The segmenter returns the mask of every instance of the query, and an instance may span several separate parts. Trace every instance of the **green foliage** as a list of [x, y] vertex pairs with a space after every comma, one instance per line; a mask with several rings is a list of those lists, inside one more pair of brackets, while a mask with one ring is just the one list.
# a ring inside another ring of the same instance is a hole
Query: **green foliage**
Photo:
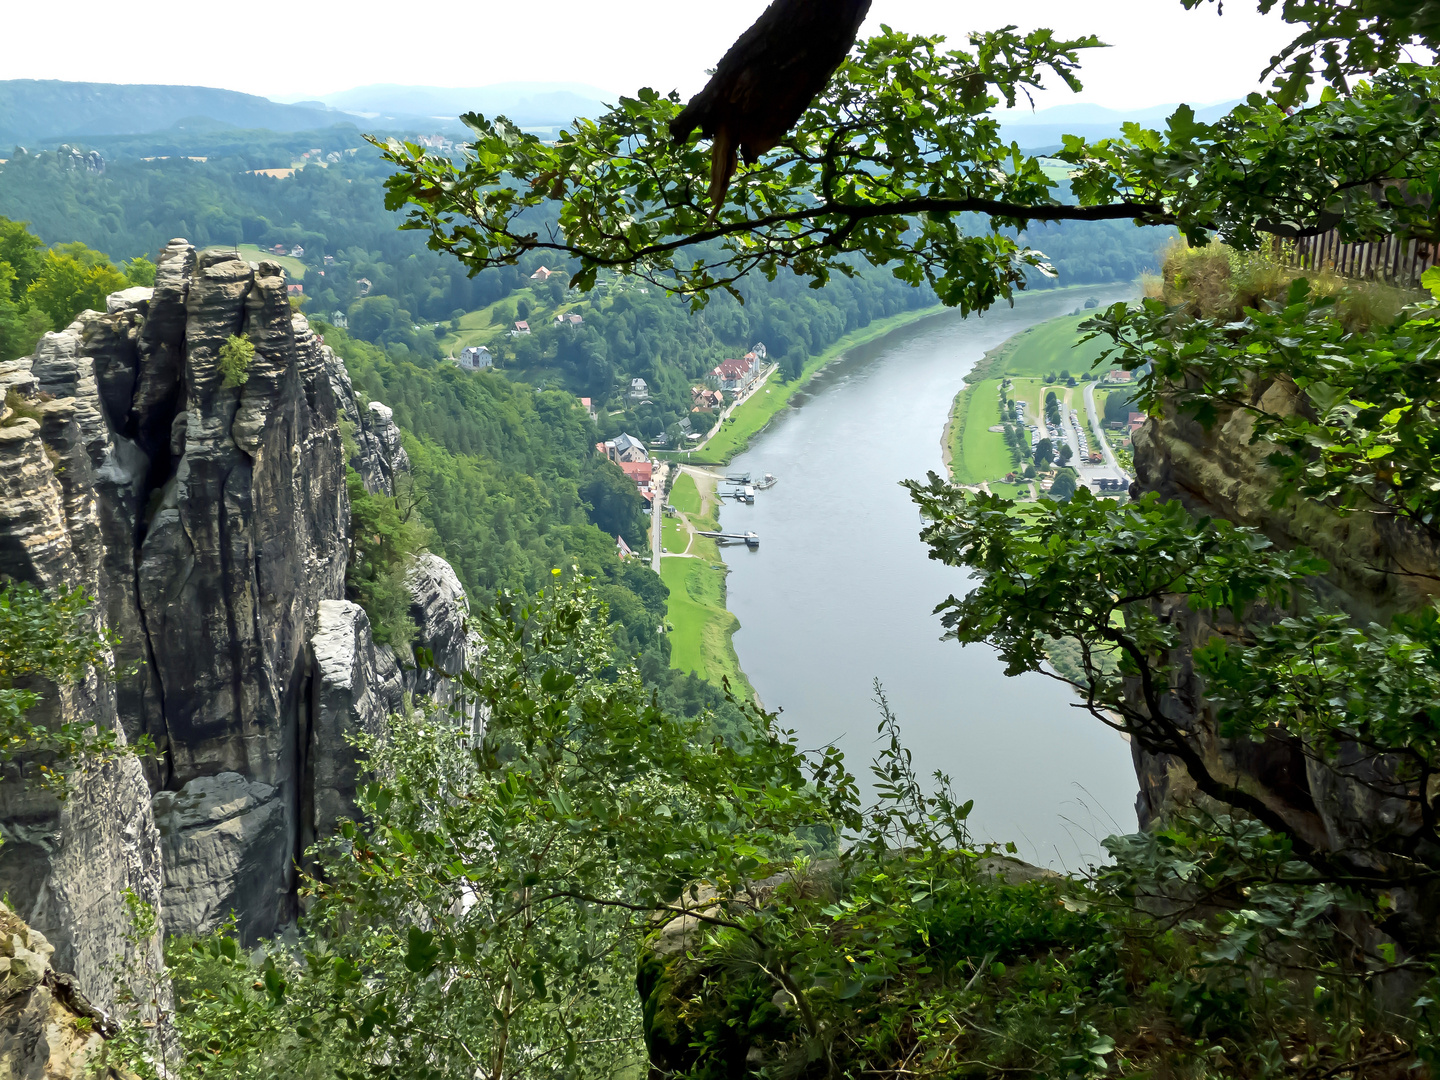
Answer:
[[66, 771], [86, 761], [102, 760], [131, 751], [116, 731], [81, 721], [56, 722], [53, 718], [31, 719], [31, 713], [41, 702], [45, 683], [65, 685], [90, 677], [108, 677], [114, 640], [109, 634], [98, 632], [92, 598], [81, 590], [64, 588], [49, 596], [29, 583], [11, 581], [0, 588], [0, 761], [13, 764], [8, 778], [18, 778], [20, 783], [64, 792]]
[[347, 485], [351, 508], [352, 546], [346, 574], [347, 591], [366, 610], [375, 643], [392, 645], [402, 660], [407, 658], [417, 630], [410, 613], [411, 597], [405, 580], [414, 558], [425, 549], [427, 536], [418, 514], [419, 504], [417, 494], [408, 482], [402, 482], [394, 496], [368, 492], [358, 473], [348, 470]]
[[25, 224], [0, 217], [0, 360], [8, 360], [28, 353], [43, 333], [63, 327], [85, 309], [104, 310], [107, 295], [130, 284], [101, 253], [74, 242], [45, 251], [43, 243], [29, 232]]
[[[1260, 0], [1259, 11], [1266, 13], [1278, 10], [1285, 22], [1303, 27], [1299, 34], [1272, 59], [1264, 74], [1278, 73], [1274, 94], [1277, 103], [1286, 108], [1304, 100], [1317, 78], [1345, 90], [1351, 77], [1367, 75], [1393, 65], [1408, 54], [1407, 46], [1420, 43], [1433, 51], [1440, 40], [1440, 15], [1431, 0], [1396, 0], [1381, 4], [1358, 4], [1343, 0]], [[1195, 8], [1206, 0], [1181, 0], [1187, 8]]]
[[1102, 419], [1103, 423], [1126, 423], [1130, 412], [1138, 410], [1137, 403], [1127, 390], [1122, 389], [1107, 391], [1104, 400]]
[[610, 645], [585, 587], [559, 584], [532, 606], [504, 597], [481, 621], [485, 661], [459, 688], [491, 718], [483, 736], [423, 712], [393, 719], [388, 740], [365, 740], [376, 774], [361, 796], [363, 818], [317, 849], [299, 939], [250, 954], [229, 930], [169, 947], [182, 1054], [167, 1063], [175, 1076], [590, 1077], [645, 1066], [699, 1078], [760, 1075], [859, 1077], [925, 1066], [938, 1076], [1017, 1072], [1053, 1079], [1152, 1072], [1203, 1078], [1309, 1075], [1377, 1055], [1406, 1066], [1426, 1039], [1425, 1021], [1389, 1015], [1371, 986], [1377, 971], [1347, 961], [1347, 941], [1329, 922], [1334, 910], [1367, 910], [1350, 891], [1324, 886], [1287, 840], [1238, 817], [1183, 817], [1161, 831], [1107, 842], [1116, 860], [1087, 883], [1051, 875], [974, 845], [965, 825], [972, 806], [918, 776], [882, 694], [874, 804], [861, 812], [858, 790], [837, 751], [807, 759], [766, 714], [753, 712], [732, 745], [656, 708], [633, 669], [612, 671]]
[[[1198, 123], [1188, 105], [1172, 114], [1163, 133], [1126, 124], [1124, 137], [1091, 145], [1071, 136], [1059, 156], [1080, 166], [1069, 178], [1080, 203], [1104, 205], [1120, 202], [1153, 207], [1179, 226], [1192, 244], [1201, 245], [1213, 231], [1239, 250], [1252, 250], [1264, 244], [1263, 232], [1290, 235], [1297, 226], [1327, 228], [1332, 222], [1347, 241], [1392, 233], [1428, 235], [1434, 224], [1431, 218], [1440, 117], [1436, 107], [1437, 69], [1402, 64], [1379, 73], [1343, 97], [1329, 90], [1307, 108], [1294, 109], [1254, 95], [1215, 124]], [[1390, 199], [1387, 194], [1397, 182], [1407, 189], [1406, 199]]]
[[360, 796], [364, 817], [320, 850], [298, 949], [277, 943], [257, 962], [226, 933], [172, 951], [182, 1003], [177, 1016], [189, 1074], [235, 1077], [290, 1075], [432, 1076], [604, 1076], [639, 1063], [644, 1053], [632, 974], [651, 913], [685, 908], [681, 885], [702, 873], [731, 890], [808, 846], [796, 831], [847, 818], [855, 789], [832, 755], [809, 762], [766, 716], [755, 714], [735, 746], [708, 736], [703, 718], [679, 720], [657, 709], [634, 669], [611, 670], [611, 646], [588, 588], [558, 584], [533, 606], [504, 597], [480, 619], [485, 661], [459, 688], [490, 717], [483, 736], [473, 736], [446, 717], [396, 717], [387, 739], [366, 741], [376, 777]]
[[[1116, 307], [1092, 321], [1093, 329], [1111, 340], [1122, 365], [1142, 371], [1136, 394], [1147, 410], [1157, 410], [1164, 399], [1209, 428], [1220, 415], [1241, 411], [1254, 417], [1256, 437], [1276, 447], [1269, 460], [1281, 480], [1274, 497], [1277, 508], [1297, 498], [1323, 503], [1339, 511], [1398, 516], [1435, 534], [1440, 501], [1434, 480], [1440, 410], [1436, 387], [1440, 374], [1440, 305], [1430, 301], [1408, 309], [1393, 323], [1362, 331], [1348, 330], [1332, 297], [1313, 298], [1305, 278], [1294, 281], [1282, 301], [1246, 310], [1240, 321], [1192, 319], [1175, 323], [1164, 303], [1150, 299], [1137, 309]], [[1294, 385], [1306, 407], [1281, 411], [1250, 393], [1256, 379], [1283, 378]]]
[[142, 255], [133, 258], [125, 262], [123, 269], [124, 275], [131, 285], [153, 287], [155, 283], [157, 267], [150, 259]]
[[218, 356], [218, 369], [222, 377], [222, 386], [226, 388], [240, 388], [248, 381], [250, 366], [255, 354], [255, 347], [246, 335], [237, 335], [231, 334], [221, 347]]
[[[738, 172], [714, 228], [705, 196], [708, 159], [695, 140], [676, 147], [667, 126], [680, 109], [679, 99], [644, 89], [598, 121], [579, 122], [552, 145], [505, 122], [468, 114], [476, 153], [458, 165], [413, 146], [390, 142], [384, 153], [401, 171], [388, 182], [388, 206], [409, 211], [412, 226], [428, 232], [431, 244], [477, 269], [508, 262], [523, 250], [552, 250], [581, 260], [574, 284], [588, 290], [606, 266], [663, 278], [703, 303], [706, 293], [755, 268], [771, 278], [785, 264], [818, 286], [855, 268], [839, 254], [853, 250], [875, 265], [897, 262], [896, 277], [910, 284], [928, 281], [943, 301], [967, 311], [986, 307], [1025, 285], [1027, 269], [1044, 267], [1044, 258], [1000, 229], [978, 237], [962, 233], [955, 215], [1004, 205], [1002, 227], [1072, 217], [1051, 195], [1053, 184], [1036, 160], [1000, 143], [998, 124], [986, 114], [1003, 99], [1011, 104], [1050, 71], [1073, 86], [1080, 51], [1100, 44], [1093, 36], [1065, 42], [1042, 30], [1023, 36], [1009, 29], [971, 35], [971, 52], [941, 49], [941, 39], [885, 31], [862, 42], [776, 152]], [[559, 201], [563, 238], [537, 239], [521, 216], [551, 200]], [[692, 260], [681, 249], [715, 237], [722, 250]]]
[[47, 315], [56, 328], [66, 326], [83, 310], [105, 310], [105, 298], [112, 292], [126, 288], [129, 283], [102, 255], [76, 243], [54, 248], [47, 252], [34, 279], [26, 288], [26, 299], [29, 305]]

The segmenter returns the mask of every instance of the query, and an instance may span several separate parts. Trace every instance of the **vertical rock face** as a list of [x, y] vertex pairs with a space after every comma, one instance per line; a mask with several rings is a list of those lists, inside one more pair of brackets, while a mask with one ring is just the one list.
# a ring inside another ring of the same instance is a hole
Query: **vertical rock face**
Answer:
[[[296, 866], [305, 846], [352, 809], [358, 765], [347, 731], [378, 731], [419, 679], [371, 641], [365, 613], [343, 599], [350, 524], [341, 420], [357, 434], [353, 464], [375, 491], [389, 491], [409, 466], [388, 408], [356, 399], [343, 365], [290, 307], [280, 266], [246, 263], [233, 251], [200, 252], [178, 239], [161, 252], [154, 289], [127, 289], [40, 342], [33, 356], [0, 365], [0, 395], [15, 393], [26, 407], [0, 420], [0, 574], [48, 587], [80, 586], [96, 597], [95, 617], [118, 636], [115, 679], [47, 689], [41, 715], [95, 723], [131, 739], [148, 734], [161, 751], [153, 760], [124, 759], [80, 772], [63, 803], [21, 782], [28, 763], [14, 762], [0, 785], [0, 884], [24, 919], [55, 946], [55, 958], [103, 1008], [112, 1004], [107, 964], [125, 947], [127, 891], [158, 908], [169, 932], [204, 932], [234, 912], [249, 940], [271, 934], [295, 916]], [[463, 654], [463, 620], [443, 607], [464, 602], [447, 564], [425, 564], [424, 631], [446, 636], [432, 647], [449, 658]], [[256, 348], [243, 385], [227, 385], [219, 366], [221, 348], [238, 333]]]
[[[161, 867], [147, 784], [139, 762], [132, 757], [86, 768], [74, 774], [63, 802], [33, 784], [33, 764], [21, 758], [7, 765], [0, 787], [0, 886], [26, 921], [54, 945], [56, 966], [73, 973], [104, 1008], [114, 1003], [109, 965], [122, 950], [131, 922], [126, 893], [153, 905], [160, 902]], [[81, 588], [102, 599], [94, 616], [97, 630], [107, 588], [101, 538], [108, 524], [102, 491], [114, 491], [122, 500], [131, 487], [129, 448], [109, 437], [100, 414], [96, 379], [80, 359], [74, 328], [46, 336], [33, 359], [0, 365], [0, 393], [28, 400], [33, 417], [0, 420], [0, 574], [51, 589], [64, 585]], [[114, 685], [94, 676], [76, 686], [48, 687], [34, 717], [53, 722], [87, 721], [112, 730], [121, 730]]]
[[341, 818], [355, 817], [354, 797], [361, 768], [358, 755], [347, 739], [357, 735], [383, 736], [385, 717], [400, 710], [407, 687], [391, 649], [373, 644], [368, 617], [357, 603], [329, 599], [320, 604], [318, 629], [312, 640], [315, 669], [308, 755], [313, 812], [306, 839], [311, 841], [330, 832]]
[[[1415, 529], [1364, 514], [1340, 515], [1309, 503], [1277, 512], [1269, 505], [1276, 481], [1265, 461], [1269, 447], [1250, 441], [1254, 422], [1246, 409], [1223, 412], [1209, 429], [1170, 411], [1148, 422], [1134, 437], [1138, 488], [1179, 500], [1196, 514], [1223, 518], [1259, 529], [1280, 547], [1305, 546], [1326, 559], [1332, 570], [1313, 585], [1322, 598], [1362, 621], [1387, 622], [1396, 611], [1411, 609], [1435, 594], [1440, 577], [1440, 551]], [[1295, 737], [1272, 737], [1262, 742], [1221, 738], [1215, 706], [1205, 698], [1204, 679], [1194, 670], [1193, 651], [1221, 631], [1208, 618], [1174, 598], [1163, 605], [1163, 616], [1180, 631], [1183, 644], [1168, 657], [1172, 673], [1166, 713], [1183, 727], [1213, 775], [1260, 798], [1298, 834], [1320, 851], [1372, 850], [1386, 839], [1402, 847], [1421, 830], [1419, 804], [1397, 780], [1396, 762], [1354, 746], [1340, 746], [1332, 768]], [[1150, 754], [1134, 743], [1133, 750], [1140, 790], [1137, 808], [1142, 826], [1150, 827], [1175, 806], [1202, 800], [1183, 766], [1168, 755]], [[1297, 389], [1285, 379], [1252, 388], [1253, 402], [1267, 411], [1284, 415], [1297, 407]], [[1399, 913], [1433, 927], [1440, 896], [1433, 888], [1428, 895], [1396, 896]]]

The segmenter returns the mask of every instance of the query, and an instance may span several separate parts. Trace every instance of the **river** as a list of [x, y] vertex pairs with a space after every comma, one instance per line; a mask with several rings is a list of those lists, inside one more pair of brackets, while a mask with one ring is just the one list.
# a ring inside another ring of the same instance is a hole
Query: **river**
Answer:
[[776, 419], [726, 471], [777, 474], [777, 486], [757, 493], [755, 505], [726, 504], [722, 527], [759, 534], [758, 550], [728, 548], [728, 606], [741, 623], [733, 641], [742, 667], [767, 707], [779, 709], [806, 749], [835, 742], [863, 782], [874, 753], [878, 712], [872, 700], [872, 679], [880, 679], [921, 773], [948, 772], [958, 796], [976, 802], [970, 821], [976, 840], [1014, 841], [1022, 857], [1060, 869], [1078, 869], [1105, 857], [1099, 841], [1111, 833], [1134, 831], [1136, 786], [1128, 745], [1115, 733], [1073, 707], [1068, 689], [1040, 674], [1008, 679], [992, 649], [943, 641], [935, 604], [966, 587], [967, 574], [932, 561], [918, 538], [920, 516], [898, 481], [942, 471], [941, 438], [950, 405], [966, 374], [985, 352], [1026, 327], [1072, 310], [1091, 295], [1103, 305], [1134, 296], [1132, 286], [1021, 295], [1015, 306], [964, 319], [955, 312], [939, 313], [851, 351], [825, 368], [808, 397]]

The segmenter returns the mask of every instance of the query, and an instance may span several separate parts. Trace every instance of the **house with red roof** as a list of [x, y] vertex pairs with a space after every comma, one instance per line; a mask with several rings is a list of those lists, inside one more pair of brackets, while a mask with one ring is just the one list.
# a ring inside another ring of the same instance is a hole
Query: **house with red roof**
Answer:
[[623, 472], [635, 482], [642, 497], [647, 502], [652, 501], [653, 464], [648, 461], [621, 461], [617, 463]]
[[717, 380], [721, 390], [742, 394], [753, 382], [757, 374], [758, 364], [754, 353], [749, 353], [743, 358], [723, 360], [711, 373]]

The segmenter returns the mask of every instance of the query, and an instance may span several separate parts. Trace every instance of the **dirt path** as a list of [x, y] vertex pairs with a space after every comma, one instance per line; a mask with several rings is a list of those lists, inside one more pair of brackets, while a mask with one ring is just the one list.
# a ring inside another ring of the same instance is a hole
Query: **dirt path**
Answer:
[[[701, 504], [699, 518], [710, 518], [713, 507], [719, 504], [716, 489], [719, 478], [718, 475], [696, 467], [681, 465], [679, 468], [681, 473], [690, 475], [695, 481]], [[692, 554], [691, 549], [694, 545], [698, 529], [687, 514], [677, 508], [676, 514], [686, 531], [687, 537], [686, 549], [679, 552], [658, 551], [661, 545], [657, 543], [654, 567], [658, 573], [660, 559], [666, 557], [700, 558], [699, 554]], [[655, 528], [663, 530], [663, 524], [657, 524]], [[663, 519], [657, 517], [657, 523]]]

